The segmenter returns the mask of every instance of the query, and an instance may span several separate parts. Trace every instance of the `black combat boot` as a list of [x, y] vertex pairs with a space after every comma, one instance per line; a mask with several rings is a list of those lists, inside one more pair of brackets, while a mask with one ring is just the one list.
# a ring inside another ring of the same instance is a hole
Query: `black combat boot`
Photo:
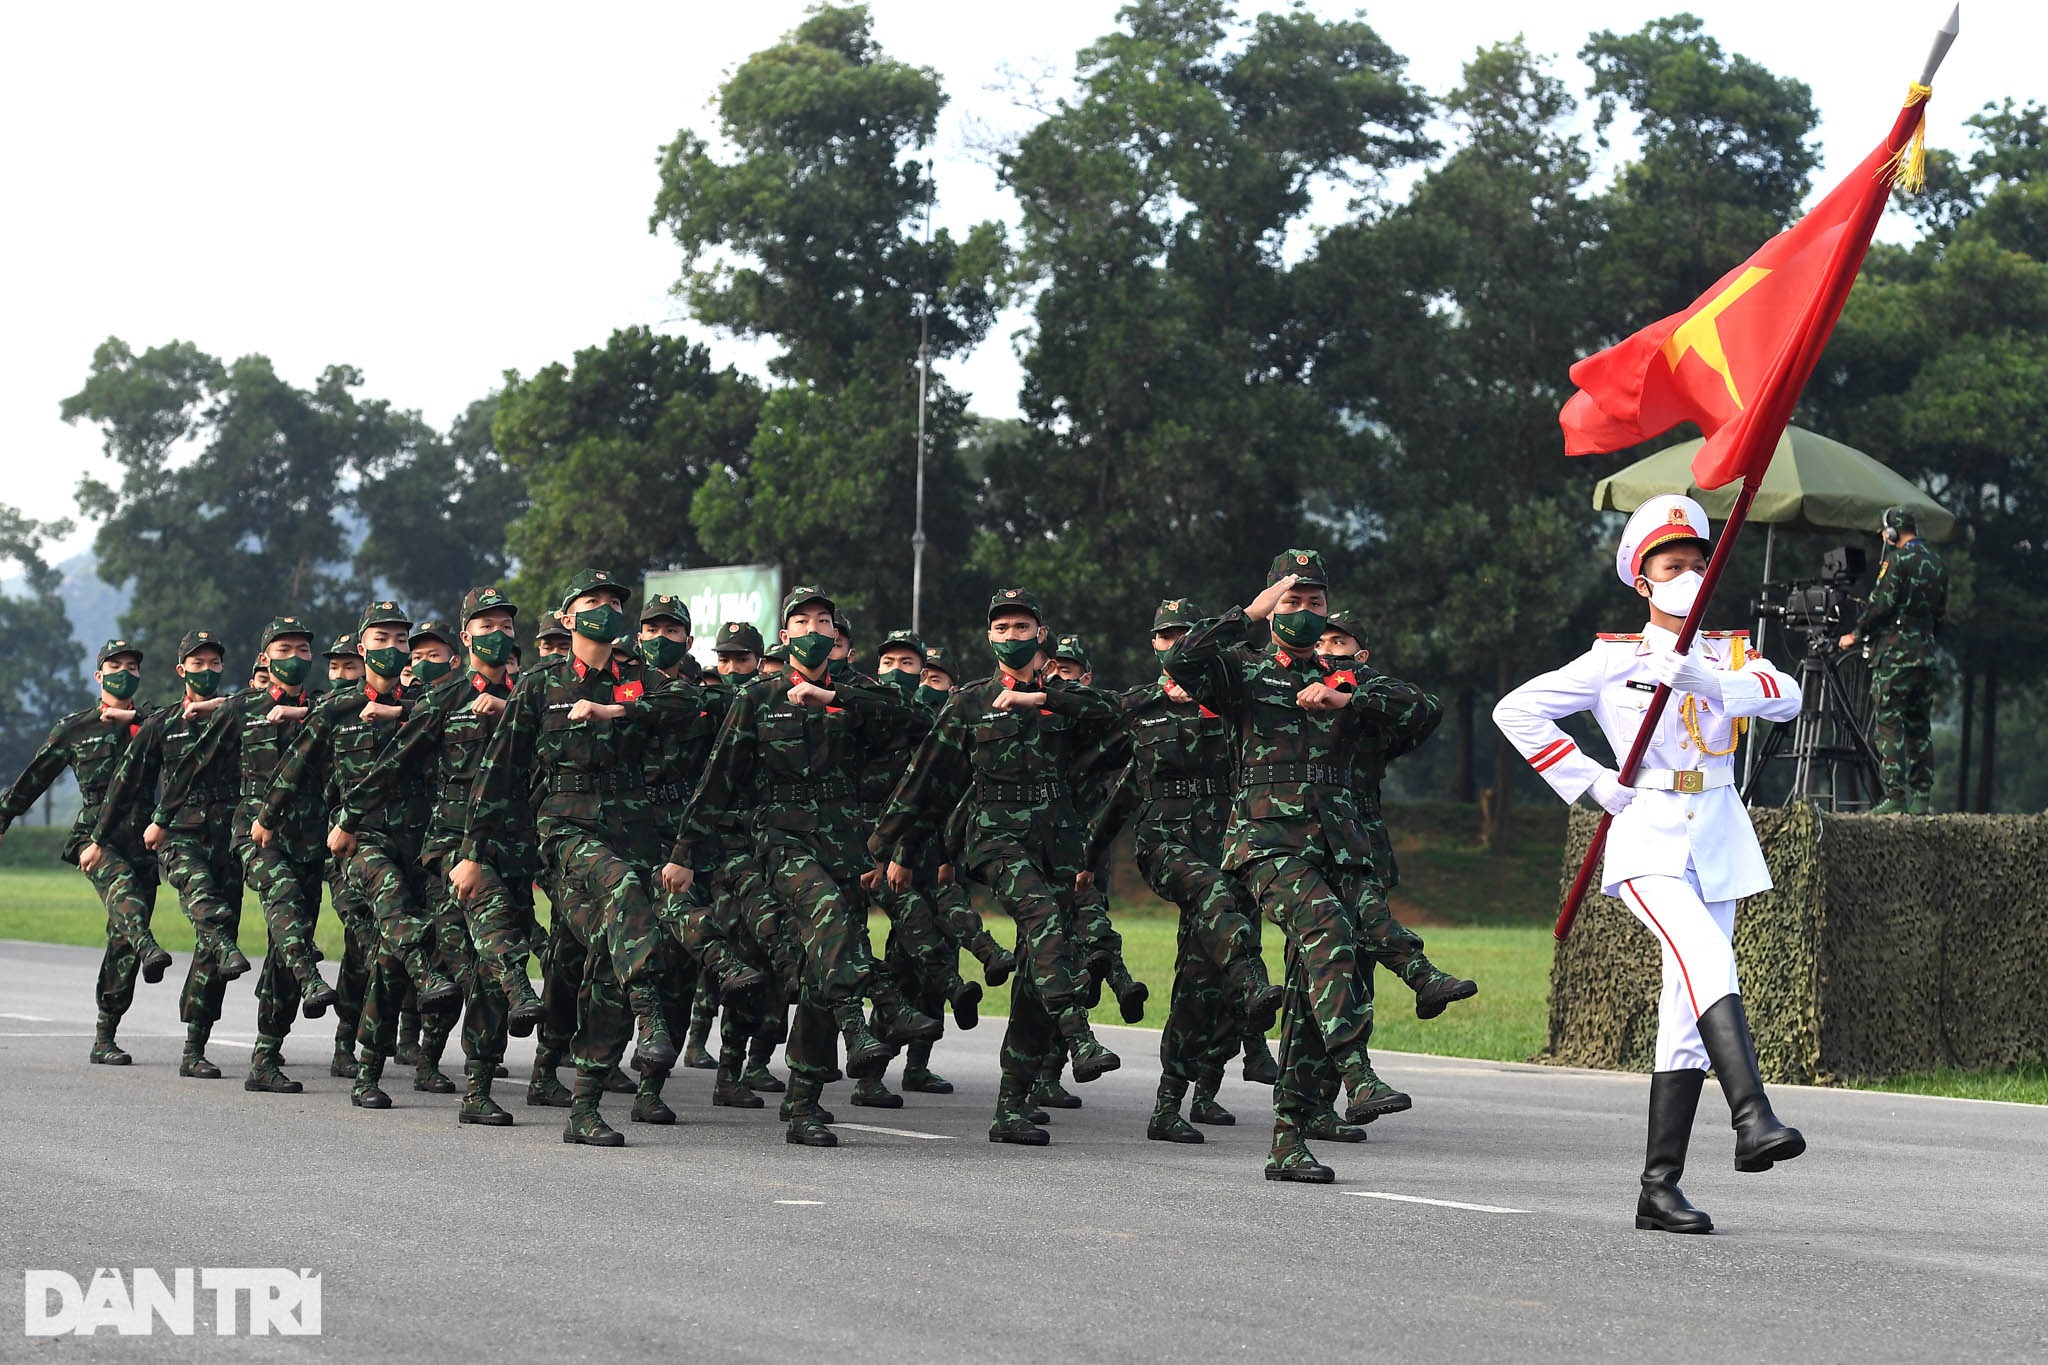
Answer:
[[132, 1056], [118, 1046], [115, 1036], [120, 1016], [99, 1011], [94, 1042], [89, 1053], [89, 1063], [116, 1066], [126, 1066], [132, 1064]]
[[816, 1077], [793, 1070], [784, 1107], [787, 1117], [786, 1144], [825, 1148], [837, 1147], [838, 1138], [828, 1127], [829, 1117], [818, 1104], [823, 1085]]
[[210, 1037], [211, 1024], [207, 1022], [193, 1022], [188, 1024], [187, 1037], [179, 1069], [180, 1076], [207, 1079], [220, 1079], [222, 1074], [219, 1068], [204, 1055], [205, 1046]]
[[716, 1063], [717, 1071], [712, 1098], [713, 1106], [753, 1109], [763, 1108], [766, 1102], [743, 1081], [745, 1054], [743, 1048], [735, 1044], [725, 1044]]
[[1270, 1086], [1277, 1083], [1279, 1072], [1277, 1061], [1262, 1031], [1243, 1038], [1244, 1063], [1242, 1069], [1243, 1079], [1250, 1083]]
[[1731, 1111], [1731, 1125], [1736, 1133], [1735, 1168], [1742, 1173], [1768, 1171], [1776, 1162], [1794, 1159], [1807, 1149], [1800, 1131], [1782, 1124], [1774, 1115], [1764, 1091], [1753, 1040], [1740, 995], [1730, 994], [1719, 1000], [1699, 1017], [1699, 1033]]
[[1334, 1182], [1335, 1171], [1317, 1161], [1306, 1144], [1300, 1131], [1291, 1125], [1276, 1122], [1273, 1140], [1265, 1170], [1265, 1178], [1270, 1181], [1326, 1184]]
[[1029, 1112], [1027, 1094], [1032, 1078], [1027, 1074], [1006, 1069], [1002, 1072], [996, 1109], [989, 1133], [991, 1143], [1039, 1146], [1048, 1145], [1052, 1139], [1050, 1133], [1032, 1122]]
[[366, 1047], [361, 1055], [357, 1077], [351, 1092], [351, 1105], [367, 1109], [381, 1110], [393, 1107], [391, 1097], [380, 1088], [385, 1062], [384, 1056]]
[[303, 1090], [301, 1083], [287, 1076], [279, 1065], [280, 1038], [259, 1033], [245, 1082], [245, 1091], [296, 1094]]
[[1706, 1073], [1701, 1069], [1653, 1072], [1650, 1089], [1646, 1157], [1635, 1220], [1637, 1229], [1699, 1234], [1713, 1231], [1711, 1218], [1688, 1201], [1678, 1184], [1683, 1172], [1690, 1135]]
[[1207, 1125], [1226, 1126], [1235, 1125], [1235, 1116], [1217, 1102], [1216, 1096], [1220, 1086], [1220, 1074], [1198, 1076], [1194, 1089], [1194, 1098], [1190, 1108], [1190, 1117], [1195, 1123]]
[[953, 1084], [928, 1068], [933, 1045], [928, 1042], [912, 1043], [907, 1050], [901, 1086], [905, 1091], [930, 1094], [949, 1094], [954, 1092]]
[[1182, 1144], [1199, 1144], [1205, 1141], [1204, 1135], [1180, 1114], [1180, 1105], [1187, 1088], [1187, 1081], [1163, 1075], [1157, 1092], [1154, 1110], [1148, 1123], [1147, 1139]]
[[563, 1134], [563, 1143], [608, 1147], [622, 1147], [625, 1143], [624, 1136], [608, 1125], [601, 1115], [599, 1105], [606, 1088], [606, 1070], [601, 1068], [586, 1068], [578, 1066], [572, 1102]]
[[769, 1070], [769, 1064], [778, 1045], [777, 1037], [770, 1031], [765, 1029], [753, 1036], [747, 1045], [747, 1058], [741, 1078], [748, 1089], [764, 1094], [778, 1094], [784, 1091], [784, 1083]]
[[537, 1050], [526, 1093], [526, 1102], [529, 1107], [570, 1107], [572, 1102], [571, 1092], [560, 1083], [557, 1074], [559, 1059], [553, 1052], [543, 1048]]
[[670, 1072], [664, 1071], [642, 1071], [629, 1117], [632, 1122], [666, 1126], [677, 1123], [677, 1114], [664, 1102], [661, 1092]]
[[1440, 1016], [1450, 1004], [1476, 996], [1479, 987], [1473, 981], [1456, 977], [1437, 968], [1423, 959], [1418, 980], [1414, 983], [1416, 1016], [1420, 1019], [1427, 1020]]
[[458, 1112], [458, 1123], [488, 1126], [512, 1126], [514, 1117], [491, 1097], [491, 1088], [496, 1070], [495, 1059], [470, 1059], [465, 1062], [466, 1090]]

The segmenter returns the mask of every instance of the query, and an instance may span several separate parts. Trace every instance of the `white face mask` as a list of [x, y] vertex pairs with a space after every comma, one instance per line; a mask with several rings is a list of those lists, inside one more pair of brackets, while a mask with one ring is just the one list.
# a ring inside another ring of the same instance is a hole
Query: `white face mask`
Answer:
[[1651, 584], [1650, 601], [1659, 610], [1673, 617], [1684, 618], [1691, 612], [1703, 583], [1703, 575], [1697, 571], [1687, 571], [1671, 579]]

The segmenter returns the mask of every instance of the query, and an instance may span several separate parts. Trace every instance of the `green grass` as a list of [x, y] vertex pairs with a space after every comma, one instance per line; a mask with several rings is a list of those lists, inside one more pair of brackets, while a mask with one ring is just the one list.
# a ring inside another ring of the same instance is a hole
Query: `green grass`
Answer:
[[1922, 1094], [2034, 1104], [2048, 1104], [2048, 1061], [2034, 1060], [2009, 1071], [1971, 1071], [1954, 1068], [1882, 1079], [1850, 1082], [1852, 1088], [1899, 1093]]

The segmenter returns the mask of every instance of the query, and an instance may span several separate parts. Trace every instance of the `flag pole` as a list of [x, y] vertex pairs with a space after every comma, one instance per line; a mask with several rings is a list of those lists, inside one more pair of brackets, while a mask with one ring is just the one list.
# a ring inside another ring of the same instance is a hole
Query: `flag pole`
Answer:
[[[1682, 625], [1675, 648], [1681, 656], [1690, 650], [1755, 497], [1770, 456], [1783, 434], [1800, 394], [1817, 363], [1861, 266], [1860, 251], [1854, 268], [1842, 269], [1816, 297], [1793, 342], [1772, 367], [1772, 381], [1740, 436], [1735, 467], [1744, 470], [1742, 486], [1713, 551], [1697, 599]], [[1924, 119], [1926, 90], [1959, 30], [1959, 5], [1938, 32], [1922, 75], [1886, 142], [1895, 154], [1904, 150]], [[1614, 816], [1603, 811], [1586, 855], [1563, 902], [1553, 932], [1557, 942], [1566, 940], [1602, 859]], [[1622, 786], [1631, 785], [1670, 699], [1670, 689], [1660, 682], [1618, 776]], [[1865, 251], [1889, 195], [1872, 195], [1856, 222], [1857, 240]]]

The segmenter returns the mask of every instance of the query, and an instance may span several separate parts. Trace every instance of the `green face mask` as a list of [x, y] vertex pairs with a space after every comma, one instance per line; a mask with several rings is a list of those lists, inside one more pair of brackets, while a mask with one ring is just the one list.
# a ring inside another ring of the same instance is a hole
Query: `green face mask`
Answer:
[[594, 641], [609, 643], [617, 639], [625, 631], [625, 615], [619, 608], [608, 603], [600, 607], [576, 613], [574, 620], [574, 629], [577, 634]]
[[792, 660], [807, 671], [828, 663], [830, 653], [837, 643], [834, 636], [813, 632], [787, 641]]
[[515, 642], [513, 632], [505, 630], [471, 635], [469, 649], [473, 656], [486, 665], [494, 667], [504, 664], [510, 657]]
[[220, 670], [208, 669], [195, 669], [186, 672], [183, 676], [186, 689], [194, 697], [203, 700], [212, 698], [218, 691], [223, 674]]
[[300, 689], [308, 677], [312, 662], [310, 658], [291, 655], [280, 658], [273, 658], [268, 661], [268, 671], [274, 682], [288, 691], [296, 691]]
[[421, 660], [414, 662], [412, 668], [415, 681], [422, 685], [429, 685], [448, 675], [452, 671], [453, 665], [451, 661]]
[[1035, 637], [994, 641], [991, 645], [992, 651], [999, 665], [1014, 676], [1020, 674], [1040, 652], [1042, 647], [1040, 641]]
[[947, 690], [920, 685], [915, 692], [915, 700], [928, 709], [936, 710], [942, 707], [950, 694]]
[[658, 635], [638, 641], [638, 648], [641, 656], [650, 666], [664, 671], [680, 663], [689, 653], [685, 642]]
[[131, 698], [138, 689], [140, 680], [137, 673], [121, 670], [116, 670], [102, 675], [101, 684], [104, 691], [117, 699], [124, 700]]
[[826, 666], [826, 674], [828, 681], [837, 681], [845, 677], [852, 672], [852, 662], [847, 659], [828, 659]]
[[409, 651], [394, 646], [366, 650], [363, 656], [368, 670], [383, 678], [395, 678], [402, 672], [409, 660]]
[[884, 684], [895, 688], [907, 702], [918, 691], [920, 674], [918, 670], [891, 669], [884, 672], [879, 679]]
[[1327, 623], [1327, 615], [1304, 610], [1274, 615], [1270, 620], [1274, 636], [1285, 646], [1294, 650], [1311, 649], [1319, 642]]

